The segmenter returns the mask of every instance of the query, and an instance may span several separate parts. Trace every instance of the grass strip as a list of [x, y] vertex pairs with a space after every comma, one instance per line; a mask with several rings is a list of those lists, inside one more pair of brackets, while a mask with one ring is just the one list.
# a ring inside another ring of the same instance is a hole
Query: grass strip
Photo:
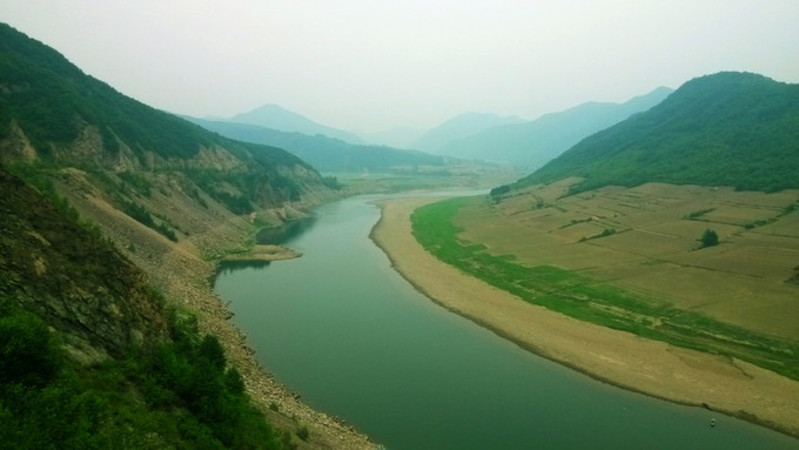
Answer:
[[526, 301], [578, 319], [686, 348], [743, 360], [799, 381], [799, 342], [785, 340], [761, 334], [690, 311], [678, 309], [667, 303], [654, 301], [574, 272], [547, 265], [530, 267], [519, 264], [507, 255], [496, 256], [487, 252], [485, 246], [458, 240], [458, 234], [463, 230], [455, 225], [453, 219], [469, 198], [453, 198], [418, 208], [411, 216], [413, 233], [420, 244], [442, 261]]

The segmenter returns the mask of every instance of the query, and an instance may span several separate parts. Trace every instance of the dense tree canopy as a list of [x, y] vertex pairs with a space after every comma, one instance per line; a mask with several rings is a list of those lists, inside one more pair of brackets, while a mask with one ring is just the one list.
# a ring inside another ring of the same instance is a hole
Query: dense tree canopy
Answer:
[[799, 85], [780, 83], [756, 74], [727, 72], [698, 78], [687, 82], [658, 106], [587, 138], [533, 174], [517, 182], [516, 187], [551, 182], [571, 176], [582, 176], [585, 180], [575, 190], [584, 190], [611, 184], [633, 186], [648, 182], [731, 186], [744, 190], [774, 191], [799, 187]]

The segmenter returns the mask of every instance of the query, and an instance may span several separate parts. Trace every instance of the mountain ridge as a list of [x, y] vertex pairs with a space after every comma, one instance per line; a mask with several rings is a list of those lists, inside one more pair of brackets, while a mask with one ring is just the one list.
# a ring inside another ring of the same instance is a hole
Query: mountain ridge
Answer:
[[651, 181], [680, 184], [725, 185], [739, 189], [772, 191], [799, 187], [799, 85], [778, 82], [759, 74], [740, 72], [722, 72], [692, 79], [685, 83], [662, 103], [585, 139], [537, 171], [517, 182], [517, 186], [551, 181], [577, 175], [585, 180], [575, 189], [584, 190], [609, 184], [632, 186]]
[[444, 157], [428, 154], [417, 150], [396, 149], [384, 146], [355, 144], [321, 135], [312, 136], [297, 132], [287, 132], [255, 125], [235, 123], [224, 121], [212, 121], [188, 117], [187, 119], [207, 129], [228, 137], [247, 142], [281, 147], [307, 162], [320, 171], [338, 173], [379, 172], [391, 171], [401, 166], [409, 167], [422, 165], [435, 166], [444, 166]]
[[249, 111], [235, 115], [225, 121], [259, 126], [285, 132], [297, 132], [313, 136], [319, 134], [354, 144], [363, 144], [362, 138], [353, 133], [320, 124], [302, 115], [275, 104], [266, 104]]
[[[57, 52], [3, 24], [0, 28], [0, 129], [0, 160], [11, 166], [34, 163], [54, 168], [75, 167], [96, 177], [95, 182], [117, 197], [130, 197], [120, 190], [119, 174], [129, 172], [150, 178], [150, 184], [164, 182], [164, 174], [170, 174], [199, 200], [218, 202], [237, 214], [276, 207], [288, 202], [302, 202], [302, 196], [328, 195], [329, 189], [320, 175], [309, 165], [293, 155], [278, 148], [238, 142], [214, 134], [178, 117], [150, 107], [120, 93], [108, 85], [85, 74]], [[105, 174], [101, 179], [95, 176], [99, 171]]]
[[468, 112], [455, 116], [428, 130], [419, 137], [410, 147], [434, 153], [441, 153], [451, 142], [466, 138], [487, 129], [504, 125], [521, 123], [525, 120], [517, 116], [501, 116], [491, 113]]
[[584, 138], [602, 129], [617, 123], [635, 113], [648, 109], [661, 101], [671, 93], [671, 89], [660, 87], [646, 94], [635, 97], [623, 103], [595, 102], [587, 102], [565, 110], [546, 114], [532, 121], [489, 128], [465, 138], [451, 142], [440, 151], [444, 154], [466, 158], [507, 161], [520, 166], [529, 167], [540, 166], [569, 148]]

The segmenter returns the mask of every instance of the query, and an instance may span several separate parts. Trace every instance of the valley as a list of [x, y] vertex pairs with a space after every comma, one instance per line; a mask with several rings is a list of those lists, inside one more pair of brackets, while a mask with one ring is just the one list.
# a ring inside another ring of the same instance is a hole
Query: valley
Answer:
[[[572, 414], [551, 391], [548, 406], [537, 407], [539, 393], [586, 385], [582, 376], [551, 361], [620, 387], [695, 408], [634, 397], [646, 415], [633, 433], [642, 445], [654, 443], [648, 432], [661, 412], [711, 442], [707, 421], [717, 411], [740, 419], [722, 437], [732, 443], [740, 431], [753, 449], [762, 441], [794, 447], [799, 433], [799, 100], [799, 86], [748, 72], [723, 72], [695, 77], [674, 91], [662, 87], [624, 103], [590, 102], [530, 121], [514, 116], [468, 112], [397, 140], [417, 149], [385, 147], [271, 104], [221, 120], [174, 115], [129, 97], [81, 70], [58, 51], [0, 23], [0, 268], [0, 423], [0, 441], [47, 449], [67, 438], [67, 447], [174, 448], [377, 448], [376, 435], [409, 448], [461, 444], [491, 448], [498, 433], [510, 449], [529, 443], [528, 412], [564, 428], [546, 441], [584, 448], [593, 436], [570, 432]], [[626, 422], [614, 416], [633, 394], [594, 383], [603, 405], [576, 405], [588, 424], [598, 414], [615, 429], [605, 442], [624, 442]], [[236, 270], [261, 270], [247, 283], [227, 285], [244, 297], [221, 297], [215, 283]], [[81, 425], [72, 430], [57, 414], [34, 414], [52, 407], [72, 408]], [[490, 364], [477, 368], [488, 355], [504, 366], [497, 404]], [[277, 379], [271, 356], [289, 365], [304, 361], [289, 379]], [[305, 314], [270, 322], [280, 333], [254, 343], [264, 324], [288, 312]], [[359, 402], [358, 422], [330, 413]], [[298, 379], [317, 392], [307, 399], [288, 388]], [[448, 419], [460, 423], [462, 435], [447, 436]], [[313, 238], [294, 248], [291, 236], [308, 232]], [[240, 298], [256, 306], [237, 318]], [[373, 358], [352, 350], [366, 340]], [[667, 447], [684, 447], [662, 434]], [[543, 382], [539, 371], [559, 374]], [[340, 366], [309, 370], [332, 361]], [[479, 415], [493, 410], [492, 423]], [[71, 402], [47, 398], [54, 392]]]

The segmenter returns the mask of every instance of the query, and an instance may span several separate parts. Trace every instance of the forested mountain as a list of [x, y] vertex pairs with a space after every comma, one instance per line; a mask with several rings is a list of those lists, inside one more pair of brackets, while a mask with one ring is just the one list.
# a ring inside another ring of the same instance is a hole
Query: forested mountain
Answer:
[[277, 105], [267, 104], [248, 112], [236, 115], [227, 120], [228, 121], [237, 123], [255, 125], [285, 132], [296, 132], [308, 135], [315, 135], [320, 134], [328, 137], [345, 141], [354, 144], [359, 144], [363, 143], [361, 139], [353, 133], [320, 124], [301, 115], [285, 109]]
[[452, 141], [440, 149], [440, 153], [463, 158], [469, 158], [508, 162], [523, 167], [535, 168], [540, 166], [568, 149], [586, 137], [623, 120], [636, 113], [646, 110], [659, 103], [671, 93], [670, 89], [661, 87], [645, 95], [634, 98], [622, 104], [594, 102], [587, 103], [559, 112], [544, 115], [534, 121], [493, 127], [464, 138]]
[[[440, 153], [451, 143], [468, 137], [490, 128], [505, 125], [516, 124], [524, 122], [524, 119], [514, 116], [504, 117], [488, 113], [465, 113], [452, 118], [429, 130], [417, 139], [412, 145], [413, 148], [434, 153]], [[458, 154], [452, 154], [454, 157]]]
[[311, 136], [303, 133], [290, 133], [257, 126], [229, 122], [187, 118], [207, 129], [228, 137], [243, 141], [276, 146], [283, 148], [306, 161], [318, 170], [325, 172], [349, 173], [370, 172], [387, 172], [400, 167], [429, 166], [443, 166], [445, 161], [443, 157], [412, 150], [403, 150], [380, 146], [357, 145], [320, 135]]
[[286, 202], [299, 202], [303, 195], [327, 190], [320, 176], [306, 163], [281, 149], [237, 142], [223, 138], [175, 116], [152, 108], [121, 94], [106, 84], [85, 74], [57, 52], [6, 25], [0, 25], [0, 161], [12, 165], [36, 163], [39, 168], [74, 167], [90, 174], [106, 193], [116, 195], [117, 205], [132, 201], [119, 191], [124, 177], [139, 179], [140, 185], [157, 186], [168, 175], [174, 177], [172, 183], [179, 183], [199, 201], [213, 200], [240, 214], [259, 208], [279, 207]]
[[546, 183], [572, 176], [583, 177], [584, 181], [575, 189], [584, 190], [610, 184], [632, 186], [653, 181], [680, 184], [724, 185], [746, 190], [773, 191], [799, 187], [799, 85], [782, 83], [753, 73], [723, 72], [690, 80], [657, 106], [587, 138], [539, 170], [517, 182], [517, 186]]

